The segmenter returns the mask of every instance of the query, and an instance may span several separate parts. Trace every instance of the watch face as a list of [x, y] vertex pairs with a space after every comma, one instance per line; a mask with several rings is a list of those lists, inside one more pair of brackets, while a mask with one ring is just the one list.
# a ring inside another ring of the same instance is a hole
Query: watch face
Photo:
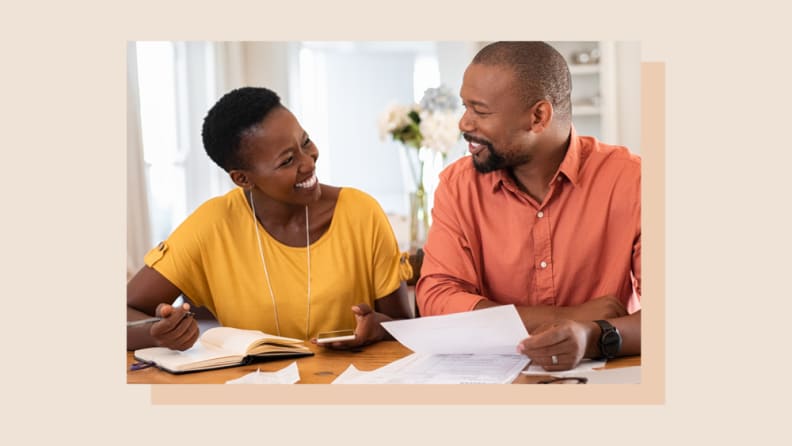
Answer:
[[606, 333], [603, 339], [603, 345], [607, 348], [607, 352], [611, 354], [617, 353], [620, 345], [621, 341], [619, 334], [614, 331], [610, 331]]
[[596, 322], [602, 330], [599, 342], [600, 353], [605, 357], [609, 359], [615, 357], [620, 350], [622, 341], [620, 334], [616, 328], [606, 321], [601, 320]]

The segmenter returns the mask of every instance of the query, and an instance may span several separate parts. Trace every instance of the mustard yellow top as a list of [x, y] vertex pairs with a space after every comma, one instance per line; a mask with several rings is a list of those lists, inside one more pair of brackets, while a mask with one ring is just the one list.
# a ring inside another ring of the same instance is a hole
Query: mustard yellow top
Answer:
[[[367, 303], [374, 309], [374, 300], [388, 295], [397, 289], [401, 281], [411, 277], [412, 271], [406, 255], [401, 255], [392, 227], [379, 204], [368, 194], [352, 188], [342, 188], [340, 192], [329, 229], [310, 245], [311, 273], [310, 322], [307, 335], [306, 328], [309, 306], [307, 292], [307, 251], [305, 247], [289, 247], [277, 241], [256, 221], [277, 309], [281, 336], [305, 339], [315, 337], [318, 332], [354, 328], [355, 322], [350, 307], [358, 303]], [[166, 241], [146, 254], [145, 263], [169, 280], [197, 305], [207, 307], [222, 325], [277, 334], [273, 304], [260, 257], [252, 213], [241, 188], [237, 188], [224, 195], [208, 200], [175, 229]]]

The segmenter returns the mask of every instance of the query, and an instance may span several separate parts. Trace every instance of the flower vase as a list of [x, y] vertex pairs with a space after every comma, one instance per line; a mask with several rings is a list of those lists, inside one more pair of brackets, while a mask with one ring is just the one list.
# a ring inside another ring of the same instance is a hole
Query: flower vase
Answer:
[[423, 182], [419, 182], [416, 191], [410, 194], [410, 247], [412, 251], [422, 248], [426, 240], [429, 228], [429, 213], [427, 197]]

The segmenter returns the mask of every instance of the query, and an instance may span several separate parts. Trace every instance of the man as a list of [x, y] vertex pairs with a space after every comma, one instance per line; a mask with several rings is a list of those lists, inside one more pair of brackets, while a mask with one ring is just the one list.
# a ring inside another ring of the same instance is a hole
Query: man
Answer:
[[561, 54], [544, 42], [496, 42], [482, 49], [465, 71], [460, 94], [466, 111], [458, 123], [472, 155], [457, 161], [442, 172], [434, 200], [433, 221], [428, 237], [422, 269], [416, 292], [421, 315], [437, 315], [514, 304], [531, 336], [518, 345], [518, 350], [549, 371], [572, 369], [585, 357], [599, 358], [640, 353], [640, 271], [641, 245], [640, 158], [625, 148], [604, 144], [591, 137], [578, 136], [571, 121], [571, 81], [568, 67]]

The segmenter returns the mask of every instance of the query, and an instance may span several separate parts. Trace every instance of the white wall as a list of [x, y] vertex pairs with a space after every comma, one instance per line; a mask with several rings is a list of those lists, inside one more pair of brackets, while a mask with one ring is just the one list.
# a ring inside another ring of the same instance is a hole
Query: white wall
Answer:
[[375, 196], [387, 212], [407, 213], [407, 190], [402, 179], [399, 151], [401, 146], [391, 142], [380, 142], [378, 131], [378, 119], [391, 101], [408, 104], [413, 101], [413, 68], [414, 54], [409, 52], [380, 53], [368, 52], [328, 53], [326, 68], [327, 80], [327, 104], [328, 140], [320, 150], [324, 149], [324, 162], [331, 163], [332, 181], [335, 185], [358, 187]]
[[242, 45], [243, 65], [243, 73], [246, 86], [265, 87], [277, 92], [281, 98], [283, 103], [287, 104], [291, 103], [289, 84], [289, 63], [288, 44], [281, 42], [246, 42]]
[[639, 42], [617, 42], [615, 46], [617, 90], [617, 112], [618, 132], [616, 144], [624, 145], [635, 153], [640, 153], [640, 94], [641, 90], [640, 79], [641, 48]]

